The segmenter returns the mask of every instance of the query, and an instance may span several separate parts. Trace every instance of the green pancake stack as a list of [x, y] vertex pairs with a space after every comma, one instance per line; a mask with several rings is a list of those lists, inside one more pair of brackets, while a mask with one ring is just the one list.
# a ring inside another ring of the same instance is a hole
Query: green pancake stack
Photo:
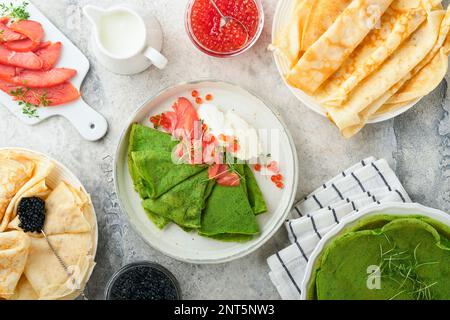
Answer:
[[438, 222], [422, 216], [412, 216], [402, 217], [387, 215], [376, 215], [361, 221], [357, 226], [345, 231], [328, 245], [316, 263], [309, 291], [308, 299], [329, 300], [450, 300], [450, 243], [449, 238], [450, 232], [448, 227]]
[[197, 166], [173, 163], [172, 152], [179, 142], [172, 139], [171, 135], [135, 123], [131, 128], [128, 156], [128, 165], [135, 189], [143, 200], [142, 204], [148, 216], [157, 227], [162, 229], [171, 223], [175, 223], [186, 231], [197, 231], [200, 235], [221, 241], [236, 242], [244, 242], [253, 239], [260, 231], [256, 216], [266, 212], [267, 207], [263, 196], [251, 169], [248, 165], [234, 165], [233, 168], [241, 178], [241, 184], [236, 187], [228, 187], [217, 185], [214, 180], [209, 179], [207, 166]]

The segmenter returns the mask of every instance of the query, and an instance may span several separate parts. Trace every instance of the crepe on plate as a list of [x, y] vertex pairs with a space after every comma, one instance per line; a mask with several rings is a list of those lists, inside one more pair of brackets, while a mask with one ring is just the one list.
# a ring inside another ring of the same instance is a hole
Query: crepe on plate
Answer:
[[[12, 159], [19, 160], [22, 165], [10, 165], [7, 175], [13, 177], [23, 176], [27, 173], [20, 188], [16, 188], [15, 193], [8, 196], [10, 200], [7, 206], [6, 214], [3, 218], [0, 234], [0, 299], [24, 300], [45, 299], [75, 299], [79, 294], [78, 286], [84, 287], [95, 265], [93, 256], [96, 242], [95, 217], [90, 199], [83, 191], [75, 188], [64, 182], [55, 183], [58, 179], [52, 175], [55, 164], [44, 157], [25, 151], [1, 150], [0, 159]], [[20, 227], [20, 221], [17, 215], [17, 208], [20, 201], [24, 197], [38, 197], [46, 201], [46, 217], [44, 229], [52, 244], [65, 262], [74, 273], [74, 277], [70, 279], [52, 252], [44, 238], [39, 234], [25, 233]], [[0, 185], [0, 190], [7, 190], [6, 182], [5, 178]], [[32, 168], [29, 172], [22, 168]], [[53, 191], [48, 184], [54, 186]]]
[[[325, 32], [321, 31], [331, 20], [324, 19], [323, 25], [318, 26], [315, 33], [307, 29], [308, 21], [317, 21], [314, 11], [306, 8], [305, 1], [294, 1], [291, 18], [276, 36], [272, 47], [290, 67], [290, 71], [285, 74], [286, 81], [292, 86], [303, 91], [324, 108], [331, 121], [336, 124], [345, 137], [354, 136], [372, 117], [388, 112], [393, 112], [416, 101], [430, 92], [438, 85], [445, 75], [448, 67], [450, 17], [449, 13], [442, 10], [441, 0], [414, 0], [374, 1], [354, 0], [341, 12], [337, 9], [339, 5], [345, 6], [343, 1], [336, 3], [330, 0], [314, 1], [311, 7], [320, 2], [324, 11], [329, 7], [328, 16], [339, 15]], [[315, 39], [314, 44], [306, 43], [303, 39]], [[326, 16], [323, 12], [316, 15]], [[312, 36], [305, 37], [305, 32]]]

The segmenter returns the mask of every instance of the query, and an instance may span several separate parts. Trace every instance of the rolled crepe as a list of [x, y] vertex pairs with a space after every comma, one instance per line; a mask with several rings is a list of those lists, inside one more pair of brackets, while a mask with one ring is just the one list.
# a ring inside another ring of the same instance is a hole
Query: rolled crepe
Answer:
[[23, 232], [17, 231], [0, 233], [0, 298], [9, 299], [13, 295], [25, 268], [30, 247], [30, 238]]
[[376, 25], [393, 0], [354, 0], [337, 19], [333, 24], [305, 53], [293, 69], [287, 74], [287, 80], [291, 85], [300, 89], [309, 94], [313, 94], [344, 62], [367, 35]]
[[54, 168], [54, 163], [48, 159], [36, 156], [36, 155], [25, 152], [16, 153], [33, 162], [35, 166], [33, 173], [29, 180], [23, 185], [11, 200], [6, 210], [2, 220], [0, 224], [0, 232], [5, 231], [9, 224], [15, 217], [15, 210], [20, 200], [28, 190], [32, 188], [37, 184], [41, 183], [51, 172]]
[[421, 26], [380, 68], [358, 86], [349, 98], [347, 102], [340, 108], [327, 108], [328, 115], [341, 131], [349, 127], [358, 126], [364, 121], [360, 118], [360, 113], [385, 94], [393, 87], [407, 77], [410, 73], [427, 55], [432, 49], [438, 37], [441, 23], [446, 11], [439, 10], [431, 13], [426, 23]]
[[301, 50], [305, 51], [311, 47], [332, 25], [343, 11], [348, 7], [352, 0], [317, 0], [313, 2], [313, 6], [308, 15], [303, 29], [303, 33], [301, 45]]
[[32, 176], [35, 166], [34, 162], [30, 159], [19, 154], [8, 151], [0, 151], [0, 223], [10, 202], [15, 195]]
[[450, 7], [446, 12], [446, 13], [441, 25], [438, 38], [433, 48], [422, 62], [413, 69], [412, 74], [412, 78], [408, 80], [405, 84], [394, 96], [390, 98], [387, 104], [396, 105], [404, 104], [410, 101], [416, 100], [426, 95], [436, 88], [445, 76], [448, 68], [448, 63], [447, 54], [445, 48], [445, 43], [448, 37], [450, 30]]
[[294, 0], [292, 3], [292, 12], [291, 17], [288, 21], [287, 24], [276, 37], [274, 42], [270, 48], [275, 50], [286, 58], [290, 67], [294, 66], [298, 61], [303, 53], [301, 40], [302, 41], [303, 30], [304, 24], [310, 13], [313, 5], [316, 0]]
[[[398, 48], [426, 19], [426, 10], [419, 5], [418, 7], [411, 7], [417, 0], [403, 1], [406, 8], [398, 8], [400, 0], [395, 0], [393, 4], [382, 17], [380, 27], [373, 30], [369, 34], [345, 62], [342, 66], [324, 85], [316, 94], [316, 99], [322, 104], [333, 107], [338, 107], [342, 106], [355, 87], [363, 80], [371, 74], [382, 65], [384, 61], [394, 53]], [[394, 10], [394, 3], [397, 7]]]

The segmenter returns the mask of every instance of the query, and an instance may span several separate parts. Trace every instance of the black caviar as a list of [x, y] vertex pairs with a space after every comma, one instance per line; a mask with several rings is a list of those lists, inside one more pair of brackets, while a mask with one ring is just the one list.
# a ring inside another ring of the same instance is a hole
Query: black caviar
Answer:
[[122, 271], [118, 273], [117, 277], [112, 280], [113, 281], [107, 295], [107, 299], [112, 300], [177, 300], [180, 298], [176, 281], [168, 271], [167, 272], [161, 267], [154, 265], [149, 264], [145, 265], [134, 265], [127, 267]]
[[23, 231], [28, 232], [41, 232], [44, 226], [45, 218], [45, 201], [37, 197], [30, 197], [28, 198], [22, 198], [18, 206], [18, 214], [20, 222], [19, 226]]

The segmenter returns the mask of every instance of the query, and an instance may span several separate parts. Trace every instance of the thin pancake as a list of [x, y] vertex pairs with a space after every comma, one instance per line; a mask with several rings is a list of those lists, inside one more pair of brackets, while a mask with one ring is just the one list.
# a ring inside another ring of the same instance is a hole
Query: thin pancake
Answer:
[[22, 155], [8, 151], [0, 151], [0, 223], [4, 215], [10, 201], [20, 189], [32, 176], [35, 166], [34, 161]]
[[309, 94], [314, 93], [343, 63], [376, 25], [393, 0], [354, 0], [344, 11], [327, 31], [309, 48], [296, 65], [287, 76], [287, 80], [291, 85], [300, 89]]
[[305, 51], [313, 45], [332, 25], [343, 11], [348, 7], [352, 0], [316, 0], [313, 5], [311, 12], [308, 16], [303, 30], [302, 45], [302, 50]]
[[[381, 25], [370, 33], [337, 72], [324, 84], [323, 88], [316, 93], [316, 97], [321, 103], [331, 107], [341, 107], [348, 97], [358, 84], [382, 65], [385, 60], [395, 52], [398, 48], [426, 19], [426, 12], [423, 8], [419, 7], [407, 9], [394, 9], [392, 5], [381, 18]], [[410, 0], [411, 3], [406, 2], [410, 7], [416, 0]]]
[[329, 116], [341, 131], [349, 127], [358, 126], [364, 123], [359, 114], [387, 92], [388, 90], [404, 79], [427, 55], [432, 49], [438, 37], [440, 26], [446, 12], [439, 10], [431, 13], [427, 22], [420, 27], [381, 67], [369, 77], [359, 86], [355, 90], [342, 108], [327, 108]]
[[446, 13], [441, 25], [438, 39], [433, 48], [427, 56], [412, 72], [413, 77], [388, 101], [388, 104], [399, 104], [418, 99], [426, 95], [438, 86], [441, 80], [445, 77], [448, 65], [445, 50], [441, 50], [445, 43], [450, 31], [450, 7]]
[[291, 17], [288, 21], [287, 25], [282, 28], [281, 32], [277, 35], [273, 44], [270, 48], [276, 50], [286, 58], [290, 67], [296, 64], [302, 54], [302, 46], [301, 42], [303, 31], [303, 26], [312, 7], [312, 4], [317, 0], [294, 0], [292, 3], [292, 10]]
[[30, 239], [23, 231], [12, 231], [8, 232], [0, 233], [0, 298], [8, 299], [12, 296], [25, 268], [27, 262], [27, 258], [30, 246]]

